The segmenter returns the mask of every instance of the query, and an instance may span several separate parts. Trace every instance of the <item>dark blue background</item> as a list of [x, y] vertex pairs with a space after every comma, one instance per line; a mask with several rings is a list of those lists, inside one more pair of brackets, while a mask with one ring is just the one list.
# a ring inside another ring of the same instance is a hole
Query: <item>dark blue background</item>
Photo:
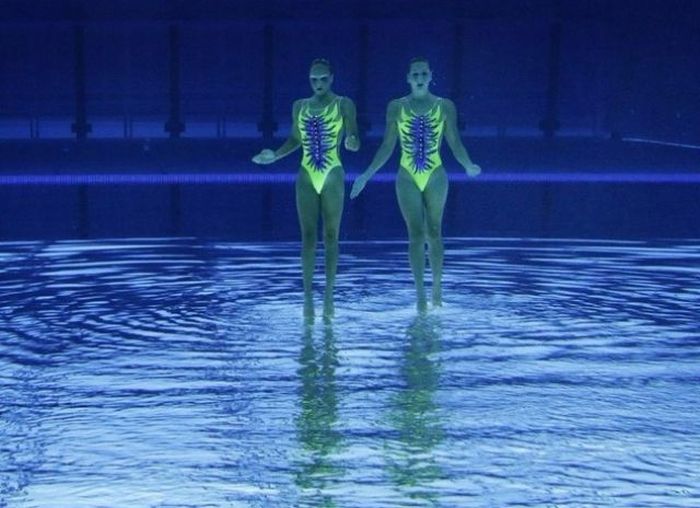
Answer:
[[[453, 98], [461, 114], [463, 139], [474, 160], [484, 166], [484, 178], [472, 185], [453, 181], [445, 216], [445, 235], [544, 236], [632, 238], [700, 236], [700, 149], [632, 143], [629, 138], [700, 146], [700, 2], [693, 0], [462, 0], [225, 1], [217, 0], [4, 0], [0, 5], [0, 184], [18, 174], [183, 173], [297, 171], [296, 154], [267, 169], [250, 164], [250, 156], [262, 147], [279, 145], [287, 134], [292, 100], [309, 94], [307, 71], [311, 59], [325, 56], [335, 65], [335, 91], [355, 98], [361, 119], [369, 123], [361, 153], [342, 155], [349, 174], [366, 168], [383, 130], [386, 101], [406, 93], [405, 73], [410, 59], [418, 54], [429, 58], [434, 72], [433, 92]], [[241, 240], [298, 238], [292, 184], [208, 185], [0, 185], [0, 235], [1, 239], [181, 235], [228, 237]], [[376, 183], [357, 201], [347, 203], [342, 233], [344, 239], [405, 237], [391, 183]], [[84, 31], [85, 119], [92, 130], [79, 142], [70, 127], [76, 120], [76, 26]], [[165, 125], [171, 114], [170, 31], [178, 33], [181, 138], [169, 140]], [[539, 172], [601, 174], [599, 183], [533, 181], [516, 175]], [[273, 120], [279, 124], [274, 140], [264, 141], [258, 125], [265, 120], [266, 82]], [[655, 183], [649, 174], [682, 174], [689, 182]], [[544, 137], [540, 126], [550, 113], [559, 125], [553, 138]], [[560, 27], [559, 58], [551, 60], [551, 32]], [[627, 182], [609, 183], [602, 177], [611, 173], [628, 173]], [[501, 171], [515, 175], [512, 182], [488, 180]], [[459, 169], [449, 154], [444, 154], [449, 172]], [[266, 33], [273, 53], [266, 69]], [[395, 157], [384, 171], [395, 172]], [[632, 183], [638, 174], [647, 183]]]
[[[168, 29], [172, 24], [180, 29], [182, 105], [186, 136], [216, 136], [215, 119], [224, 114], [230, 123], [228, 136], [254, 131], [263, 103], [263, 28], [268, 23], [274, 30], [274, 110], [279, 122], [286, 123], [292, 100], [308, 92], [306, 73], [311, 58], [327, 56], [335, 64], [337, 92], [356, 96], [360, 72], [367, 72], [368, 96], [364, 112], [380, 132], [386, 100], [406, 92], [404, 76], [408, 60], [417, 54], [430, 58], [435, 72], [434, 92], [450, 96], [458, 79], [462, 93], [454, 97], [470, 132], [500, 128], [512, 134], [536, 132], [545, 109], [550, 25], [560, 21], [562, 28], [558, 108], [562, 134], [602, 135], [614, 128], [624, 135], [695, 143], [700, 135], [700, 30], [700, 1], [567, 0], [469, 1], [328, 0], [324, 1], [117, 1], [13, 0], [3, 2], [0, 18], [0, 100], [3, 124], [0, 137], [29, 135], [21, 122], [31, 115], [42, 119], [40, 137], [69, 136], [74, 107], [73, 30], [76, 23], [85, 27], [87, 114], [95, 136], [123, 136], [122, 121], [126, 114], [134, 119], [134, 136], [166, 136], [162, 127], [168, 112]], [[359, 61], [359, 35], [362, 25], [368, 30], [368, 59]], [[461, 64], [456, 69], [453, 56], [456, 47], [461, 48]]]

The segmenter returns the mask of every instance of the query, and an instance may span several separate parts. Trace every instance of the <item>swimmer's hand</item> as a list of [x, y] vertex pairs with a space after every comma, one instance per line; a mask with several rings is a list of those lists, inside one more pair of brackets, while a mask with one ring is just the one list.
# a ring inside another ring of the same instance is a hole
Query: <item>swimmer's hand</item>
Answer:
[[356, 198], [364, 188], [368, 181], [368, 177], [363, 173], [357, 177], [352, 187], [350, 197], [352, 199]]
[[263, 149], [260, 153], [256, 155], [252, 158], [252, 162], [263, 165], [270, 164], [276, 161], [277, 157], [274, 151], [270, 149]]
[[345, 149], [349, 151], [357, 152], [359, 149], [359, 141], [358, 137], [354, 135], [349, 135], [351, 136], [346, 136], [344, 142]]
[[477, 176], [481, 173], [481, 167], [475, 164], [471, 163], [469, 165], [465, 166], [465, 170], [468, 176], [472, 177], [476, 177]]

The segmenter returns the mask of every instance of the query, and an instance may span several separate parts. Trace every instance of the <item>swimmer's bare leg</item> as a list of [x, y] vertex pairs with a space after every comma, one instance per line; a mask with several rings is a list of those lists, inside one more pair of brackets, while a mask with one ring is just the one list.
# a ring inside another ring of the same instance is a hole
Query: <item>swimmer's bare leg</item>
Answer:
[[330, 170], [321, 193], [321, 210], [323, 221], [323, 238], [325, 253], [325, 268], [326, 282], [324, 296], [324, 317], [331, 319], [334, 315], [334, 291], [339, 253], [339, 231], [344, 202], [345, 186], [345, 175], [341, 166]]
[[316, 246], [318, 233], [317, 229], [320, 210], [320, 199], [313, 186], [306, 172], [301, 169], [296, 181], [296, 204], [302, 239], [302, 250], [301, 254], [303, 278], [304, 300], [304, 316], [310, 318], [314, 316], [313, 293], [313, 274], [315, 266]]
[[442, 306], [442, 292], [441, 288], [444, 253], [444, 247], [442, 237], [442, 224], [443, 214], [448, 192], [448, 179], [444, 168], [438, 168], [431, 176], [423, 193], [426, 215], [426, 228], [429, 259], [432, 275], [432, 302], [434, 306]]
[[425, 224], [423, 198], [422, 194], [409, 174], [403, 169], [399, 169], [396, 181], [396, 192], [399, 206], [407, 227], [409, 242], [409, 260], [414, 279], [417, 296], [417, 309], [423, 313], [427, 307], [424, 284], [425, 258]]

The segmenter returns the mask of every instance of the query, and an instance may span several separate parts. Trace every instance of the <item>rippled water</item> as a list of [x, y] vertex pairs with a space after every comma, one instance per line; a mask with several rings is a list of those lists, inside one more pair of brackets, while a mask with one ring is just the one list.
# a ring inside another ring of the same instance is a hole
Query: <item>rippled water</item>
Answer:
[[700, 506], [700, 334], [700, 242], [621, 242], [470, 239], [447, 241], [444, 308], [416, 317], [404, 242], [343, 244], [338, 284], [337, 318], [333, 324], [304, 325], [301, 318], [298, 245], [216, 243], [182, 239], [118, 240], [114, 241], [0, 243], [0, 507], [90, 507], [487, 506]]

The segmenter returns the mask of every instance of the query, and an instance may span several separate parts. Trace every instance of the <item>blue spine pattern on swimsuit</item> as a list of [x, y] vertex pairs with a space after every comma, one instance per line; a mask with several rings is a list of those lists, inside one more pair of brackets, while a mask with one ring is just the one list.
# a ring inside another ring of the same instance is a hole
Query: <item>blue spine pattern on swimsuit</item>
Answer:
[[304, 129], [308, 136], [304, 141], [305, 147], [310, 155], [310, 161], [312, 166], [315, 171], [323, 171], [328, 161], [328, 152], [332, 146], [331, 141], [331, 133], [329, 128], [322, 116], [307, 114], [302, 119]]
[[404, 149], [409, 152], [413, 172], [422, 173], [431, 170], [438, 162], [438, 141], [440, 133], [440, 112], [438, 107], [427, 113], [420, 115], [408, 113], [402, 108], [399, 127]]
[[437, 136], [433, 129], [431, 129], [426, 115], [416, 115], [409, 122], [410, 135], [409, 138], [411, 140], [409, 148], [412, 152], [416, 172], [422, 172], [429, 169], [428, 153], [434, 151], [435, 148], [430, 149], [429, 146], [434, 146], [434, 141]]
[[337, 100], [320, 112], [313, 115], [305, 105], [300, 114], [300, 123], [299, 127], [302, 134], [302, 142], [305, 155], [304, 160], [306, 165], [315, 172], [324, 172], [334, 165], [339, 164], [337, 153], [338, 138], [343, 125], [343, 119]]

